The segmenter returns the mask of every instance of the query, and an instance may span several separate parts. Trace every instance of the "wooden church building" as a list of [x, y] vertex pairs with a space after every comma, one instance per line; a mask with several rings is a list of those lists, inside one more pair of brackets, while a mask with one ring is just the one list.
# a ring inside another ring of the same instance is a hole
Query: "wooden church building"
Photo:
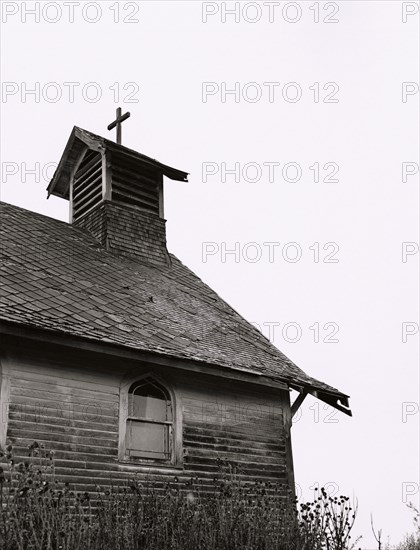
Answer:
[[[96, 486], [123, 481], [134, 473], [156, 479], [176, 475], [180, 480], [196, 476], [204, 483], [213, 481], [221, 461], [231, 464], [245, 481], [264, 480], [280, 483], [294, 491], [293, 467], [290, 434], [292, 417], [308, 393], [350, 416], [348, 396], [307, 375], [166, 249], [163, 177], [186, 182], [188, 174], [75, 126], [47, 192], [70, 202], [70, 224], [8, 204], [0, 203], [1, 250], [0, 283], [0, 447], [11, 443], [16, 457], [27, 457], [28, 447], [35, 441], [55, 452], [56, 476], [82, 490], [94, 490]], [[290, 389], [300, 392], [294, 403], [290, 403]]]

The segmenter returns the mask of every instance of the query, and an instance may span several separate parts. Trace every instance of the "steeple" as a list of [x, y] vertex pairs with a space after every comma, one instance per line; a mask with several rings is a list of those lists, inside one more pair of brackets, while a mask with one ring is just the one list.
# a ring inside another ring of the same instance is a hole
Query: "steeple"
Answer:
[[[169, 258], [166, 248], [166, 239], [164, 213], [163, 176], [180, 181], [187, 181], [188, 173], [170, 167], [128, 148], [82, 129], [78, 127], [74, 127], [56, 171], [48, 187], [48, 196], [53, 195], [70, 201], [70, 223], [86, 229], [91, 232], [104, 247], [116, 253], [146, 262], [169, 264]], [[119, 124], [118, 117], [114, 127]]]

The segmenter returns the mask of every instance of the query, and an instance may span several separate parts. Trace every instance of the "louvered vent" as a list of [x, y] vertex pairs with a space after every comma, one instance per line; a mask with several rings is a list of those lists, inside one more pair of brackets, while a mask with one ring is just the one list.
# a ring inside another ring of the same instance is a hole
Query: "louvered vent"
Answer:
[[73, 221], [78, 220], [99, 203], [102, 201], [102, 159], [101, 154], [95, 151], [89, 150], [83, 159], [74, 177], [73, 190]]
[[133, 205], [154, 213], [159, 214], [159, 182], [162, 180], [160, 174], [152, 167], [148, 168], [146, 165], [141, 166], [141, 172], [139, 169], [139, 164], [127, 158], [120, 155], [112, 155], [111, 163], [112, 165], [112, 200], [119, 203]]

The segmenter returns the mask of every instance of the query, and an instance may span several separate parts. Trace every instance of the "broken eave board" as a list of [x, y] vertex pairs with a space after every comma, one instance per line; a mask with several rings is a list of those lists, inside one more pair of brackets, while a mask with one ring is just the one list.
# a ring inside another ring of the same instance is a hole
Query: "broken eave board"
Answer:
[[301, 395], [296, 398], [296, 402], [304, 393], [305, 397], [309, 394], [349, 416], [353, 416], [349, 405], [349, 396], [345, 394], [339, 392], [335, 393], [331, 392], [323, 391], [319, 389], [312, 388], [309, 386], [304, 386], [298, 385], [291, 383], [290, 385], [291, 389], [298, 391]]

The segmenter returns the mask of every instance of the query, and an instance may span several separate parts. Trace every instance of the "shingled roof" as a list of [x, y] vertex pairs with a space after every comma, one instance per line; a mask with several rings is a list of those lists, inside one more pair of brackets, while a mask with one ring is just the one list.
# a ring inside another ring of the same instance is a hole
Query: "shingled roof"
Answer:
[[0, 320], [16, 325], [52, 331], [98, 342], [106, 346], [112, 344], [161, 355], [260, 374], [317, 395], [321, 399], [343, 410], [337, 401], [348, 407], [347, 395], [308, 376], [175, 257], [171, 254], [172, 266], [155, 266], [118, 256], [106, 250], [85, 230], [55, 219], [0, 202], [1, 248], [0, 285]]

